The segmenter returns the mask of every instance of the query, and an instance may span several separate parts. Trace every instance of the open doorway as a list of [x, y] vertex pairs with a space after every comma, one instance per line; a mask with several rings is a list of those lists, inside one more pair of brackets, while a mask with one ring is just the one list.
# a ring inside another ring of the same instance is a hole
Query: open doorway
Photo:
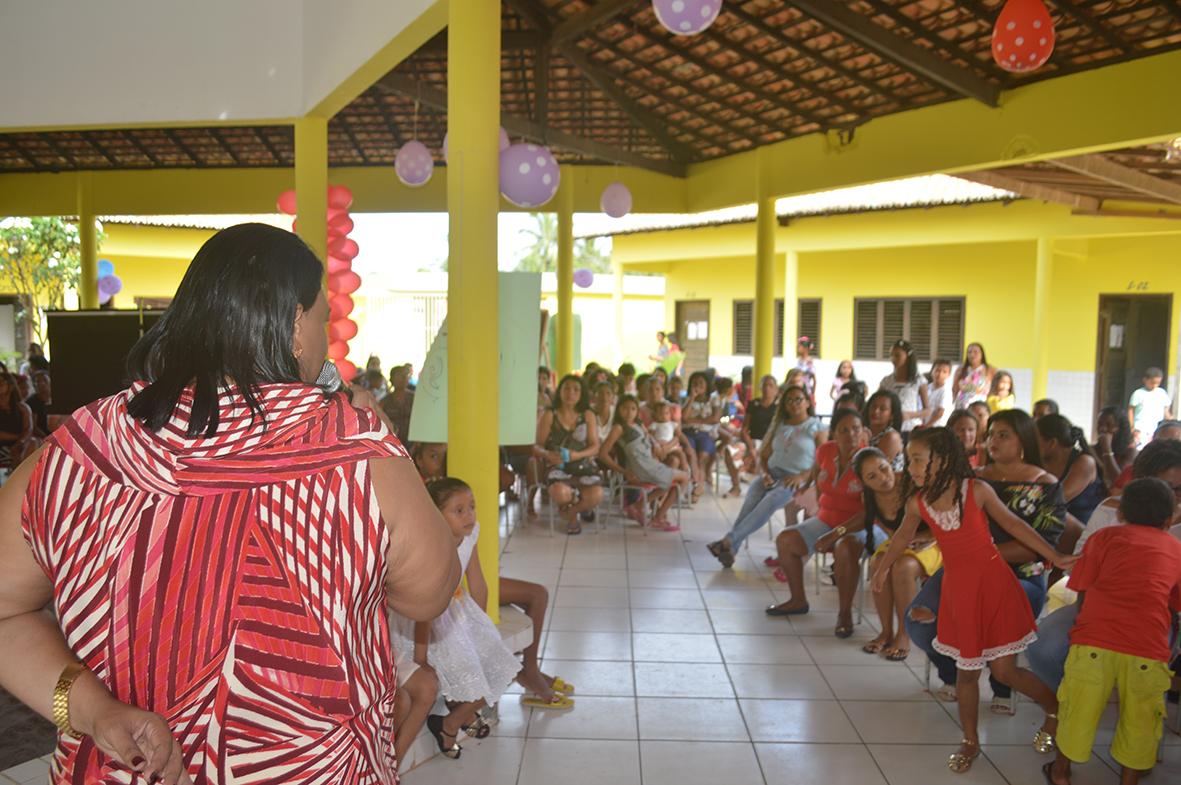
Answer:
[[1152, 365], [1167, 371], [1171, 326], [1172, 295], [1155, 295], [1100, 295], [1095, 388], [1095, 417], [1101, 408], [1109, 405], [1126, 409], [1131, 394], [1142, 385], [1144, 370]]

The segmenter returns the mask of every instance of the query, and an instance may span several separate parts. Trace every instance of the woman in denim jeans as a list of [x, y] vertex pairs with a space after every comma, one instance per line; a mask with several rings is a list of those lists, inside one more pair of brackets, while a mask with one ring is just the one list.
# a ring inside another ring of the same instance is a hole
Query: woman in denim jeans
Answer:
[[[1007, 506], [1033, 528], [1052, 546], [1056, 546], [1066, 518], [1065, 502], [1058, 479], [1044, 470], [1034, 421], [1023, 411], [1014, 409], [996, 413], [989, 419], [986, 440], [989, 464], [978, 470], [979, 477], [989, 483]], [[954, 701], [955, 662], [934, 650], [933, 644], [943, 576], [941, 571], [927, 581], [911, 605], [906, 617], [906, 630], [915, 646], [923, 650], [935, 666], [945, 687], [937, 692], [941, 699]], [[1029, 600], [1035, 618], [1041, 613], [1047, 589], [1042, 564], [1035, 554], [990, 521], [990, 529], [1001, 555], [1014, 571]], [[990, 678], [994, 696], [992, 710], [996, 713], [1005, 709], [997, 700], [1007, 700], [1011, 693], [1008, 687]]]
[[732, 566], [735, 554], [747, 538], [766, 524], [775, 511], [783, 508], [797, 492], [807, 485], [814, 465], [817, 446], [825, 441], [827, 434], [819, 420], [815, 416], [805, 390], [800, 386], [789, 386], [781, 394], [773, 421], [762, 444], [760, 459], [763, 469], [760, 478], [749, 485], [744, 503], [730, 532], [720, 540], [708, 545], [709, 551], [726, 567]]

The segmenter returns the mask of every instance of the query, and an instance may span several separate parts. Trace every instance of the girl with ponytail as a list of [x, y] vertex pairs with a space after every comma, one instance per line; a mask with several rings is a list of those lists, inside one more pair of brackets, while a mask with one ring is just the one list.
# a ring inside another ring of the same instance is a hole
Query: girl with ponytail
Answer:
[[1036, 420], [1037, 436], [1045, 470], [1059, 478], [1069, 513], [1082, 522], [1087, 521], [1096, 507], [1107, 495], [1099, 463], [1081, 428], [1075, 426], [1065, 417], [1059, 414], [1050, 414]]

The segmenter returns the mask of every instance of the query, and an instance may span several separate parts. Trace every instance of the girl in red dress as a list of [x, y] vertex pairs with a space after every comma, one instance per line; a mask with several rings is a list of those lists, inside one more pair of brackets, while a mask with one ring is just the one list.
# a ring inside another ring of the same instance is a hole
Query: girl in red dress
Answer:
[[1034, 747], [1042, 752], [1051, 752], [1057, 725], [1057, 701], [1054, 693], [1027, 670], [1017, 666], [1017, 655], [1036, 639], [1036, 626], [1028, 600], [1012, 571], [999, 554], [989, 532], [988, 518], [1055, 566], [1065, 569], [1078, 559], [1054, 551], [1044, 539], [1006, 507], [987, 483], [976, 481], [965, 452], [955, 434], [945, 427], [915, 431], [908, 446], [907, 504], [904, 520], [872, 578], [874, 592], [882, 591], [891, 566], [913, 538], [921, 520], [927, 523], [941, 548], [944, 561], [944, 579], [934, 648], [956, 660], [959, 713], [964, 736], [959, 750], [949, 757], [948, 768], [958, 773], [966, 772], [979, 754], [977, 723], [980, 672], [987, 664], [995, 679], [1026, 695], [1046, 711], [1046, 721], [1034, 737]]

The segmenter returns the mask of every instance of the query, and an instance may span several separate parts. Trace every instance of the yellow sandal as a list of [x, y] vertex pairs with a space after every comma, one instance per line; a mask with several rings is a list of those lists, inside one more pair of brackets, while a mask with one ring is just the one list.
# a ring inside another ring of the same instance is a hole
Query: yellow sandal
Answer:
[[563, 693], [564, 695], [571, 696], [575, 694], [575, 686], [567, 682], [560, 677], [554, 677], [554, 678], [550, 686], [552, 691]]

